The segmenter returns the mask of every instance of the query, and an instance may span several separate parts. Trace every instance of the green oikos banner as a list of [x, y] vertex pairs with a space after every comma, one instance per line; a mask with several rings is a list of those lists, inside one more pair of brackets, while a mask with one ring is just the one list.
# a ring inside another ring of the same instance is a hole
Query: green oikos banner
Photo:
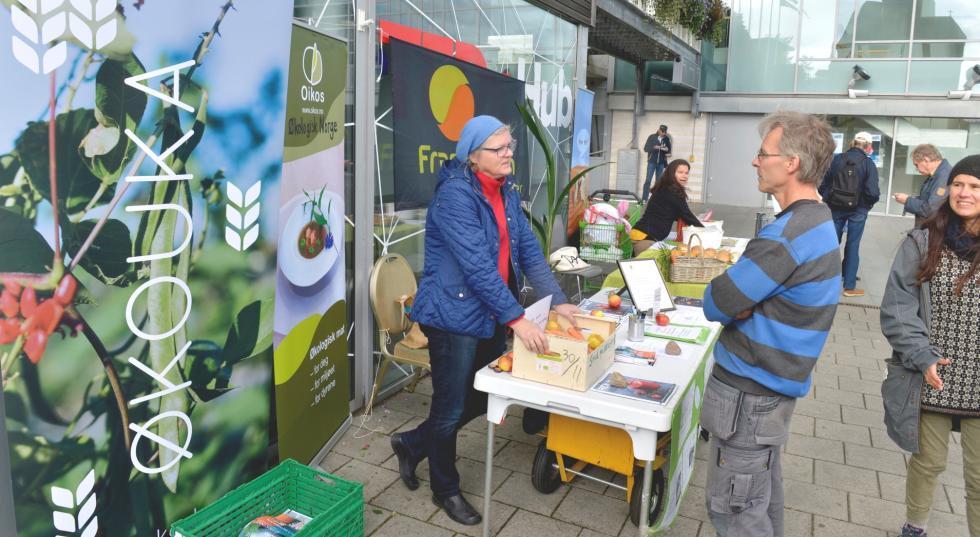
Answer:
[[294, 23], [289, 59], [289, 72], [287, 90], [285, 152], [281, 185], [278, 234], [278, 269], [276, 273], [275, 344], [276, 411], [280, 457], [309, 463], [349, 418], [349, 366], [347, 352], [344, 173], [344, 129], [347, 44]]
[[0, 324], [5, 445], [0, 446], [0, 500], [7, 510], [0, 510], [0, 535], [156, 536], [165, 534], [170, 525], [264, 471], [269, 463], [276, 205], [264, 201], [278, 190], [282, 159], [286, 71], [292, 2], [177, 0], [118, 3], [114, 0], [2, 0], [0, 38]]
[[656, 531], [663, 530], [670, 526], [676, 516], [692, 475], [698, 434], [698, 427], [705, 386], [714, 362], [712, 353], [713, 341], [706, 346], [707, 350], [692, 380], [676, 408], [672, 417], [670, 450], [663, 512], [659, 520], [650, 522], [652, 529]]

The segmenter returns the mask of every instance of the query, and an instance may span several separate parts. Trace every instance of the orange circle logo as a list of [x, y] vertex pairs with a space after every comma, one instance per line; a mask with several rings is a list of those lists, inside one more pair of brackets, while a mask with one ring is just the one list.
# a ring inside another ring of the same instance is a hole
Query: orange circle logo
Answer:
[[429, 86], [429, 102], [432, 113], [438, 124], [438, 128], [445, 137], [454, 142], [459, 140], [462, 129], [466, 122], [474, 117], [475, 105], [473, 93], [463, 72], [458, 68], [452, 65], [444, 65], [436, 70], [431, 79]]

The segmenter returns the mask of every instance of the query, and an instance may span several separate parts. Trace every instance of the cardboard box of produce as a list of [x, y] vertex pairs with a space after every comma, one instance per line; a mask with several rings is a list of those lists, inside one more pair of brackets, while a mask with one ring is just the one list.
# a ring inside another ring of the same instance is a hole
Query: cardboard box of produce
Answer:
[[515, 338], [512, 373], [515, 377], [581, 391], [587, 390], [604, 374], [614, 361], [617, 322], [605, 318], [582, 315], [575, 315], [579, 330], [569, 330], [572, 323], [551, 311], [546, 332], [549, 342], [549, 353], [540, 354], [529, 351], [519, 338]]

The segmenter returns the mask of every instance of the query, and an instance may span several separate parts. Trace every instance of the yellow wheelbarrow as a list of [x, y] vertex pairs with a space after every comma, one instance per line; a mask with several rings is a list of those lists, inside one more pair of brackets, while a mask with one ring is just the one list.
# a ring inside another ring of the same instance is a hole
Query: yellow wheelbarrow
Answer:
[[[532, 466], [532, 484], [539, 492], [547, 494], [554, 492], [561, 483], [569, 483], [578, 477], [602, 483], [625, 491], [630, 508], [630, 518], [634, 525], [639, 525], [642, 495], [639, 490], [643, 480], [643, 462], [634, 458], [631, 439], [625, 430], [556, 414], [550, 414], [546, 436], [539, 445]], [[670, 433], [664, 433], [658, 440], [655, 460], [652, 465], [653, 471], [648, 519], [651, 526], [661, 513], [666, 483], [664, 466], [670, 443]], [[584, 473], [589, 464], [626, 476], [626, 487]]]

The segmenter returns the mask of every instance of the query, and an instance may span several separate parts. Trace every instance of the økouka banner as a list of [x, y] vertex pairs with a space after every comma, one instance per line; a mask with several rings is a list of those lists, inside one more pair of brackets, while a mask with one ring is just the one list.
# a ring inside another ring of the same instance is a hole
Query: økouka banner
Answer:
[[163, 536], [171, 525], [265, 470], [269, 461], [273, 322], [279, 182], [283, 157], [286, 74], [293, 2], [243, 0], [0, 0], [0, 319], [0, 363], [5, 443], [0, 446], [0, 536]]

